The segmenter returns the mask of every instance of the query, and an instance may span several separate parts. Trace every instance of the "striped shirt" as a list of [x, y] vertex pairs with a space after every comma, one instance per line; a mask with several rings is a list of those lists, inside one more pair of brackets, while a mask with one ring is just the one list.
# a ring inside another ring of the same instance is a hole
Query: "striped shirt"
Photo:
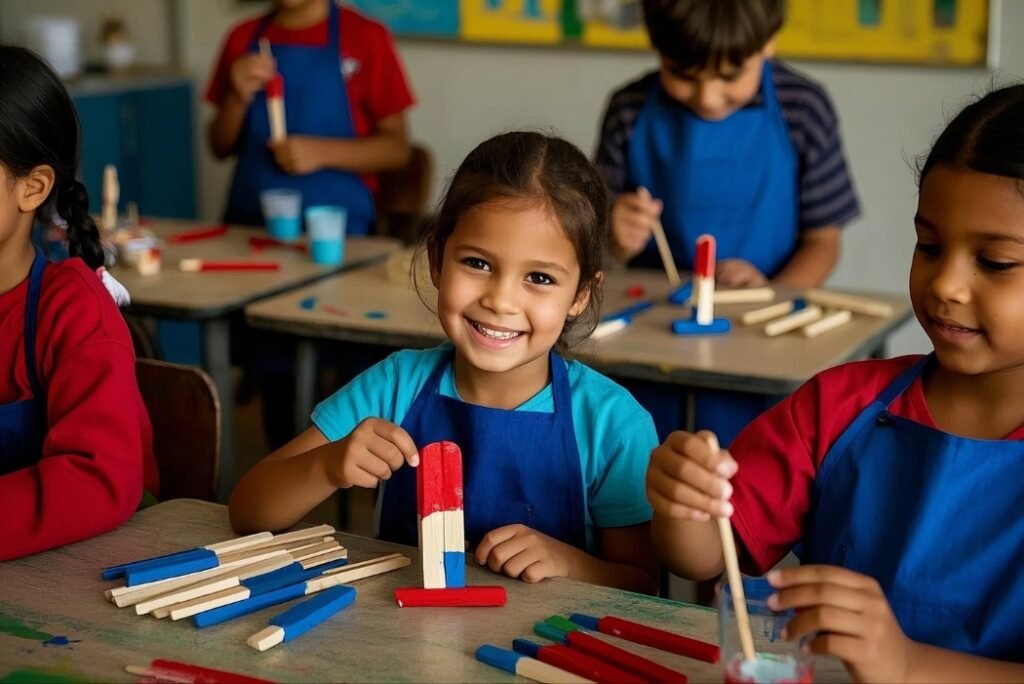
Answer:
[[[860, 207], [843, 151], [837, 116], [829, 97], [822, 86], [776, 60], [773, 64], [772, 75], [777, 97], [798, 159], [799, 187], [799, 230], [845, 224], [860, 215]], [[656, 70], [614, 92], [611, 98], [604, 119], [595, 160], [614, 196], [635, 190], [628, 173], [629, 144], [638, 117], [659, 74]], [[760, 91], [746, 107], [756, 107], [764, 102]]]

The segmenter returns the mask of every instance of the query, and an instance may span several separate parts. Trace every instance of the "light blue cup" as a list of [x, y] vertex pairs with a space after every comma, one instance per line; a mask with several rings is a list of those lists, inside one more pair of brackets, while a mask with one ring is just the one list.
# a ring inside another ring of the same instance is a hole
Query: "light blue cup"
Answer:
[[271, 189], [260, 192], [260, 200], [267, 231], [270, 236], [279, 240], [287, 241], [296, 240], [301, 237], [301, 216], [302, 196], [300, 191], [289, 189]]
[[312, 259], [315, 263], [327, 265], [337, 265], [343, 262], [347, 212], [345, 208], [332, 206], [316, 206], [305, 209], [305, 221]]

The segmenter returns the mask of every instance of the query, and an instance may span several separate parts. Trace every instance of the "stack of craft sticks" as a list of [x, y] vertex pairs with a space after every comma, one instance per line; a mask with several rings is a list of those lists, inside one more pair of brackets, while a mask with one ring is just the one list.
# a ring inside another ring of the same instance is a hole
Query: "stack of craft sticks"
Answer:
[[393, 554], [348, 566], [348, 552], [333, 536], [336, 530], [328, 525], [275, 535], [264, 532], [163, 556], [105, 568], [102, 577], [108, 580], [124, 577], [125, 585], [105, 591], [106, 597], [120, 608], [133, 607], [136, 614], [176, 620], [192, 617], [195, 625], [201, 628], [312, 594], [324, 593], [270, 619], [270, 628], [252, 636], [248, 643], [260, 651], [299, 636], [352, 603], [356, 592], [345, 584], [408, 566], [411, 559], [400, 554]]
[[854, 313], [885, 318], [894, 315], [893, 307], [887, 303], [856, 296], [814, 289], [807, 292], [803, 298], [773, 304], [767, 307], [747, 312], [741, 316], [741, 322], [747, 326], [765, 324], [764, 331], [767, 336], [774, 337], [800, 328], [805, 338], [813, 338], [849, 323]]
[[717, 663], [720, 649], [715, 645], [612, 616], [597, 618], [575, 613], [568, 619], [556, 615], [534, 625], [534, 633], [555, 643], [546, 645], [527, 639], [514, 639], [512, 651], [491, 645], [483, 645], [476, 650], [477, 659], [488, 664], [536, 681], [563, 684], [585, 682], [632, 684], [687, 684], [686, 675], [594, 635], [601, 633], [646, 646], [709, 663]]

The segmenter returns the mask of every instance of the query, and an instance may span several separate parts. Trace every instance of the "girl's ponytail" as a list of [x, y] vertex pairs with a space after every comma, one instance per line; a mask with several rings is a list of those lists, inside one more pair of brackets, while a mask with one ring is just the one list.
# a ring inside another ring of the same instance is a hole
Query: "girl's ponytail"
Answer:
[[98, 229], [88, 211], [89, 203], [86, 189], [82, 183], [71, 177], [62, 177], [58, 179], [56, 191], [56, 212], [67, 223], [68, 250], [71, 257], [79, 257], [93, 270], [104, 265], [104, 254], [100, 241]]

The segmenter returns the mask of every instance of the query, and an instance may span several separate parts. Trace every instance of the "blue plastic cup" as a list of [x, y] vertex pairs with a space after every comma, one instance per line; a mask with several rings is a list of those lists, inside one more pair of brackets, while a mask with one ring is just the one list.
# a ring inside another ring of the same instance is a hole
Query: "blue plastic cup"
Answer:
[[305, 209], [305, 221], [312, 259], [316, 263], [326, 265], [337, 265], [343, 262], [347, 213], [344, 208], [332, 206], [316, 206]]
[[268, 234], [275, 239], [286, 241], [295, 240], [301, 237], [301, 216], [302, 196], [300, 191], [291, 189], [271, 189], [260, 192], [260, 198], [261, 206]]

